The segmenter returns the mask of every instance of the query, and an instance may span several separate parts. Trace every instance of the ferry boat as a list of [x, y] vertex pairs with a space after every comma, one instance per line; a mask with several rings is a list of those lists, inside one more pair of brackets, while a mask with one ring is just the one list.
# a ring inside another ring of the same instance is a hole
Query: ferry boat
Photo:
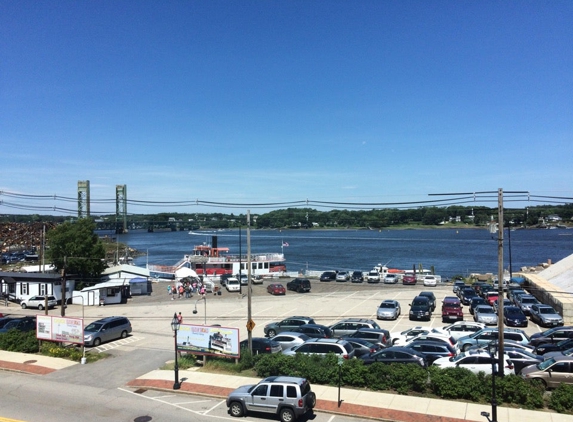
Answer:
[[[226, 274], [232, 275], [241, 273], [246, 274], [248, 271], [248, 258], [247, 254], [230, 254], [228, 247], [218, 247], [217, 242], [217, 236], [211, 236], [211, 244], [206, 243], [194, 246], [192, 253], [186, 255], [176, 264], [172, 266], [158, 265], [147, 265], [150, 272], [159, 278], [176, 278], [177, 271], [183, 268], [188, 268], [194, 271], [199, 276], [205, 275], [211, 278], [217, 279]], [[257, 253], [251, 255], [251, 274], [252, 278], [259, 277], [271, 277], [278, 276], [286, 272], [286, 261], [283, 253]]]

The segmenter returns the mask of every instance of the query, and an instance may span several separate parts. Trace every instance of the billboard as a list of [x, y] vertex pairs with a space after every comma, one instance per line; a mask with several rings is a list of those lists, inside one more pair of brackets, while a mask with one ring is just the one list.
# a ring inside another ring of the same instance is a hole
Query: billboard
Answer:
[[84, 344], [83, 318], [73, 318], [45, 315], [36, 315], [36, 337], [40, 340], [45, 340], [71, 343]]
[[208, 355], [231, 358], [240, 358], [239, 343], [239, 329], [216, 326], [209, 326], [181, 324], [177, 334], [177, 350], [181, 352], [187, 352], [199, 355]]

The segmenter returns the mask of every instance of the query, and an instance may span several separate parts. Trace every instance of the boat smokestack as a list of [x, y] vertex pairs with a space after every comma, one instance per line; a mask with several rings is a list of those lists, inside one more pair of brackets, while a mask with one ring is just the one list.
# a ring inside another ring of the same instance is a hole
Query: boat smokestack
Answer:
[[217, 244], [217, 236], [212, 236], [212, 248], [216, 248], [218, 247]]

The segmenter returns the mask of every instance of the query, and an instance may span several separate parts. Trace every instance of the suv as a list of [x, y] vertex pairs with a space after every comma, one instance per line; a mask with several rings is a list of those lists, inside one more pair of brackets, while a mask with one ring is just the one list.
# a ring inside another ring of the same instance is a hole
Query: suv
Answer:
[[547, 327], [558, 326], [563, 326], [564, 324], [563, 318], [557, 313], [554, 308], [548, 305], [540, 304], [533, 304], [530, 309], [530, 315], [531, 321], [536, 323], [541, 326]]
[[284, 331], [292, 331], [302, 325], [307, 324], [314, 324], [315, 322], [313, 318], [302, 316], [292, 316], [281, 321], [268, 324], [264, 327], [264, 331], [265, 335], [269, 337], [273, 337], [277, 334]]
[[[478, 345], [479, 346], [485, 346], [490, 342], [498, 340], [498, 328], [485, 328], [471, 335], [459, 339], [456, 344], [456, 349], [460, 351], [467, 351], [470, 347]], [[523, 344], [529, 344], [530, 340], [526, 333], [520, 329], [504, 328], [504, 340], [511, 340]]]
[[[27, 299], [26, 299], [21, 302], [21, 306], [23, 309], [30, 308], [36, 308], [39, 310], [43, 310], [46, 305], [46, 296], [33, 296]], [[47, 296], [47, 305], [48, 309], [54, 308], [57, 304], [57, 299], [53, 296]]]
[[249, 412], [260, 412], [278, 415], [283, 422], [292, 421], [297, 419], [313, 409], [316, 403], [316, 396], [311, 390], [309, 382], [304, 378], [284, 376], [273, 376], [264, 379], [255, 385], [245, 385], [238, 388], [230, 393], [226, 400], [226, 404], [229, 409], [229, 413], [235, 417], [241, 417], [245, 415]]
[[463, 321], [463, 312], [460, 300], [454, 296], [446, 296], [442, 302], [442, 319], [443, 323], [451, 321]]
[[351, 282], [356, 283], [361, 283], [364, 281], [364, 277], [362, 271], [353, 271], [351, 275]]
[[530, 295], [521, 295], [516, 298], [516, 306], [517, 306], [523, 311], [525, 315], [530, 315], [531, 306], [534, 304], [539, 304], [539, 302], [534, 296]]
[[321, 282], [328, 282], [336, 280], [336, 272], [332, 271], [326, 271], [321, 274], [320, 279]]
[[427, 291], [423, 291], [419, 293], [418, 296], [426, 297], [429, 299], [431, 308], [431, 311], [434, 312], [436, 307], [436, 298], [433, 292]]
[[372, 270], [368, 272], [367, 277], [367, 282], [370, 283], [379, 283], [380, 281], [380, 275], [377, 270]]
[[299, 293], [306, 292], [310, 292], [311, 288], [311, 285], [309, 280], [305, 278], [296, 278], [291, 281], [287, 283], [287, 290], [291, 290], [295, 291]]
[[572, 384], [573, 364], [573, 358], [569, 356], [555, 356], [547, 359], [540, 363], [523, 368], [520, 374], [524, 379], [531, 380], [539, 379], [545, 387], [556, 388], [562, 383], [567, 384]]
[[348, 340], [351, 339], [356, 339], [365, 340], [375, 344], [379, 344], [383, 347], [392, 346], [391, 336], [388, 330], [383, 329], [369, 328], [362, 328], [351, 334], [347, 335], [341, 338]]
[[376, 321], [370, 319], [352, 318], [348, 318], [338, 322], [334, 324], [329, 327], [332, 331], [333, 336], [340, 337], [344, 335], [348, 335], [352, 334], [358, 330], [362, 328], [373, 328], [378, 329], [380, 328]]
[[432, 309], [429, 298], [424, 296], [416, 296], [410, 305], [409, 320], [418, 319], [425, 319], [429, 321], [431, 320]]
[[103, 342], [109, 341], [121, 338], [126, 338], [128, 334], [132, 332], [132, 327], [128, 318], [122, 317], [111, 316], [93, 322], [84, 328], [84, 346], [98, 346]]
[[543, 343], [557, 343], [563, 340], [573, 338], [573, 326], [565, 326], [561, 327], [555, 327], [542, 332], [533, 334], [531, 337], [531, 345], [536, 346]]
[[293, 356], [299, 353], [317, 355], [327, 355], [329, 352], [341, 356], [345, 359], [350, 359], [354, 358], [354, 351], [353, 347], [350, 343], [343, 339], [319, 338], [313, 338], [306, 341], [301, 345], [283, 351], [283, 354]]

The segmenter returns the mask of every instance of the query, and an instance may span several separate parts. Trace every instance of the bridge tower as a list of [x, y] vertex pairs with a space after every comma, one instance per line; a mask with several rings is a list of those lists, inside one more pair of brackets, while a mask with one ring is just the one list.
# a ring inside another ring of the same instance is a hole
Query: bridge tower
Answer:
[[118, 234], [127, 233], [127, 198], [126, 185], [116, 185], [116, 233]]
[[85, 218], [90, 216], [90, 184], [89, 179], [85, 181], [78, 181], [77, 189], [78, 193], [78, 218]]

